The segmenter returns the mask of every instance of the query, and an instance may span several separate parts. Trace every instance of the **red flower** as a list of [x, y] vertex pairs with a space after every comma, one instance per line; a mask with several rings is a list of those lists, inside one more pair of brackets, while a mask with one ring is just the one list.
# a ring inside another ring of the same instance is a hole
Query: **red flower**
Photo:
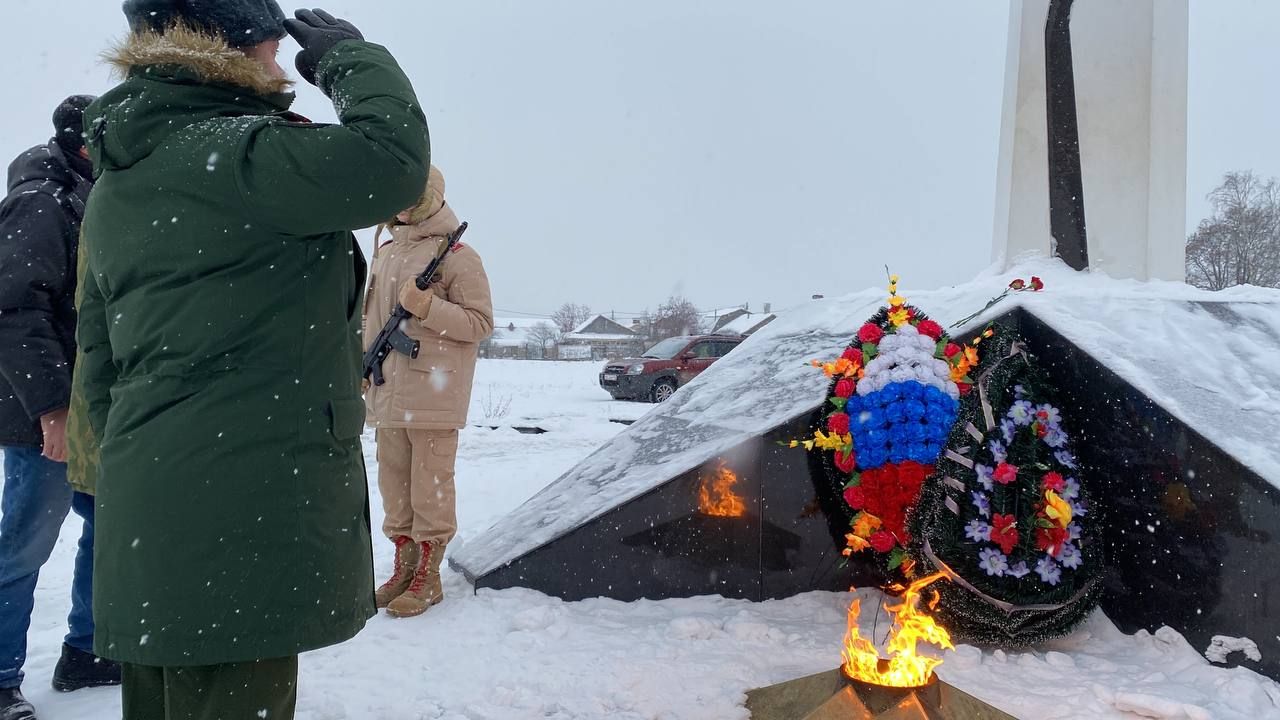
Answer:
[[967, 395], [972, 391], [972, 385], [968, 383], [957, 383], [958, 390], [962, 396]]
[[995, 481], [1003, 485], [1007, 485], [1017, 480], [1018, 467], [1007, 463], [1000, 463], [995, 470], [993, 476]]
[[1014, 290], [1023, 290], [1026, 286], [1026, 282], [1021, 279], [1015, 279], [1010, 283], [1009, 287]]
[[948, 343], [945, 348], [944, 353], [947, 358], [952, 358], [961, 353], [963, 349], [955, 343]]
[[880, 327], [871, 323], [867, 323], [862, 326], [858, 333], [858, 338], [861, 342], [873, 344], [879, 343], [884, 334]]
[[867, 501], [867, 495], [864, 489], [860, 486], [847, 487], [844, 491], [844, 498], [847, 504], [854, 510], [863, 510]]
[[1044, 528], [1038, 527], [1036, 531], [1036, 543], [1038, 549], [1047, 553], [1056, 558], [1062, 553], [1063, 547], [1069, 537], [1069, 533], [1066, 529], [1055, 526], [1050, 528]]
[[875, 551], [881, 553], [886, 553], [892, 550], [897, 543], [893, 535], [888, 532], [882, 530], [872, 534], [869, 539], [870, 544]]
[[862, 353], [860, 349], [848, 346], [842, 355], [842, 358], [851, 362], [861, 363], [862, 359]]
[[1049, 472], [1044, 475], [1043, 480], [1043, 487], [1048, 490], [1052, 490], [1056, 492], [1061, 492], [1065, 487], [1065, 482], [1063, 477], [1057, 472]]
[[997, 544], [1006, 556], [1010, 554], [1019, 542], [1019, 536], [1015, 516], [1011, 514], [995, 514], [992, 519], [991, 541]]
[[842, 473], [852, 473], [856, 466], [856, 454], [851, 448], [847, 452], [838, 450], [835, 454], [835, 465]]
[[842, 436], [848, 434], [850, 429], [850, 418], [848, 414], [841, 412], [831, 414], [828, 420], [828, 429], [832, 432]]
[[851, 397], [856, 388], [855, 384], [851, 379], [843, 378], [836, 383], [834, 392], [837, 397], [843, 398], [847, 398]]
[[1040, 278], [1036, 276], [1032, 276], [1031, 281], [1031, 287], [1033, 291], [1041, 291], [1044, 287], [1044, 283]]
[[940, 338], [943, 333], [943, 328], [936, 322], [932, 320], [923, 320], [917, 327], [919, 333], [927, 336], [936, 341]]

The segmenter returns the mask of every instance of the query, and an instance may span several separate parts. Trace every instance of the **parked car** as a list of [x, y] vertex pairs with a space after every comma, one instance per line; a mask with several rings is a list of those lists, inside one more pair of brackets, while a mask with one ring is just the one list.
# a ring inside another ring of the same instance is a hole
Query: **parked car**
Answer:
[[746, 338], [739, 336], [703, 335], [676, 337], [661, 341], [647, 350], [641, 357], [610, 361], [599, 375], [600, 385], [616, 399], [639, 400], [660, 403], [665, 401], [677, 390], [731, 351]]

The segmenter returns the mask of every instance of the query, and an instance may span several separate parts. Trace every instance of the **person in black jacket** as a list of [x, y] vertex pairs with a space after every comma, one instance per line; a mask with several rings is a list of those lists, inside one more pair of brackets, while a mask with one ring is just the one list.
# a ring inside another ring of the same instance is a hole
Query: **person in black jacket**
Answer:
[[76, 561], [69, 629], [52, 684], [59, 692], [119, 683], [120, 667], [92, 655], [94, 627], [91, 609], [94, 499], [73, 490], [66, 479], [66, 422], [75, 352], [76, 311], [75, 300], [78, 238], [93, 175], [83, 142], [83, 111], [95, 97], [74, 96], [61, 103], [54, 113], [55, 138], [20, 155], [9, 167], [8, 195], [0, 204], [0, 447], [4, 461], [4, 484], [0, 520], [0, 720], [35, 720], [35, 713], [20, 691], [38, 571], [50, 557], [65, 518], [72, 507], [85, 521]]

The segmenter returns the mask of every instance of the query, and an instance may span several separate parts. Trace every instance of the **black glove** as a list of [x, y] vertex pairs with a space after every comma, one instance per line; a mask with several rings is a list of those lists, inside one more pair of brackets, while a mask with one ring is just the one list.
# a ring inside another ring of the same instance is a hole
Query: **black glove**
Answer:
[[364, 40], [363, 35], [354, 25], [347, 21], [337, 19], [322, 9], [308, 10], [302, 9], [295, 12], [296, 20], [288, 19], [284, 21], [285, 29], [298, 43], [302, 48], [296, 59], [296, 67], [302, 77], [310, 84], [316, 85], [316, 70], [322, 58], [339, 43], [346, 40]]

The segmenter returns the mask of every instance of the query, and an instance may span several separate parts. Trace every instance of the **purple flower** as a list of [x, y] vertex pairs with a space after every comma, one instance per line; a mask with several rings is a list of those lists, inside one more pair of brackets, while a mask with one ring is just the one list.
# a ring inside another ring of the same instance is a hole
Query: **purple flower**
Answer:
[[1079, 540], [1082, 536], [1082, 528], [1078, 523], [1072, 522], [1067, 526], [1068, 538], [1071, 541]]
[[1007, 559], [999, 549], [988, 547], [980, 552], [980, 560], [979, 565], [989, 576], [1003, 576], [1008, 569]]
[[985, 490], [989, 491], [993, 491], [993, 468], [980, 464], [975, 464], [975, 470], [978, 480]]
[[1086, 503], [1082, 500], [1077, 499], [1073, 501], [1069, 501], [1069, 505], [1071, 506], [1073, 516], [1078, 517], [1085, 517], [1088, 513], [1088, 508]]
[[1060, 495], [1064, 500], [1073, 500], [1079, 497], [1080, 493], [1080, 483], [1075, 477], [1068, 477], [1064, 483], [1064, 488]]
[[1051, 426], [1047, 432], [1044, 441], [1050, 448], [1061, 448], [1065, 446], [1068, 439], [1066, 433], [1058, 426]]
[[1064, 449], [1056, 451], [1054, 454], [1055, 459], [1064, 466], [1071, 469], [1076, 469], [1077, 467], [1075, 459], [1069, 451]]
[[1074, 570], [1080, 567], [1083, 562], [1082, 554], [1078, 547], [1070, 543], [1065, 543], [1059, 556], [1059, 561], [1063, 566]]
[[1025, 576], [1031, 572], [1025, 561], [1020, 561], [1011, 567], [1006, 571], [1006, 575], [1019, 579]]
[[1007, 415], [1017, 426], [1029, 426], [1033, 421], [1035, 412], [1035, 408], [1029, 401], [1019, 400], [1012, 405]]
[[1047, 404], [1043, 404], [1036, 408], [1036, 413], [1040, 421], [1051, 428], [1056, 427], [1061, 423], [1061, 414], [1059, 410], [1051, 405]]
[[1023, 399], [1025, 396], [1025, 388], [1019, 384], [1014, 386], [1015, 399]]
[[991, 525], [976, 519], [972, 519], [965, 527], [967, 537], [972, 541], [977, 542], [990, 542]]
[[989, 444], [989, 448], [993, 455], [994, 459], [997, 463], [1006, 462], [1007, 460], [1007, 453], [1006, 446], [998, 441], [993, 441]]
[[1000, 425], [1000, 429], [1005, 442], [1012, 445], [1017, 427], [1013, 420], [1006, 418], [1001, 420]]
[[977, 509], [980, 515], [984, 517], [990, 517], [991, 512], [987, 495], [979, 492], [972, 492], [973, 504]]
[[1035, 570], [1043, 582], [1055, 587], [1061, 581], [1061, 569], [1051, 557], [1045, 556], [1040, 559], [1036, 566]]

